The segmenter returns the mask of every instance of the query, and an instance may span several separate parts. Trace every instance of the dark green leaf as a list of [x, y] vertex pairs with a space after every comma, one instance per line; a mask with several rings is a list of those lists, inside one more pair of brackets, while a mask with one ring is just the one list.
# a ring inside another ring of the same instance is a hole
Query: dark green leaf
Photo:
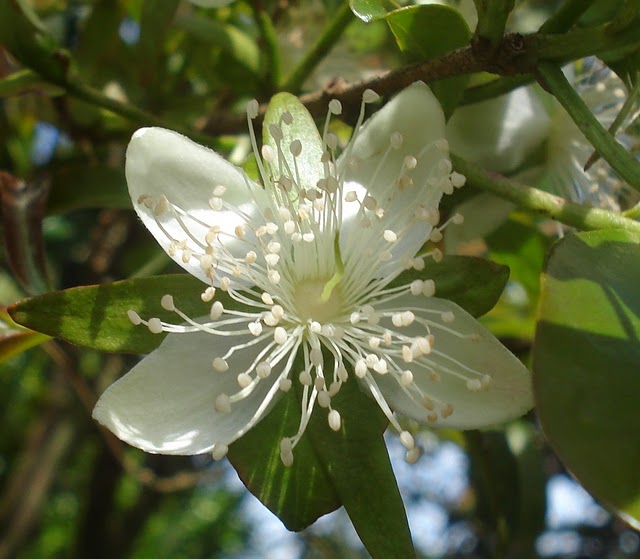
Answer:
[[[427, 60], [469, 44], [471, 33], [467, 24], [459, 11], [450, 7], [437, 4], [428, 4], [408, 7], [393, 11], [386, 16], [386, 20], [401, 49], [418, 59]], [[462, 99], [469, 77], [461, 76], [429, 84], [441, 104], [447, 119], [451, 115]]]
[[[155, 317], [174, 323], [183, 323], [178, 316], [162, 309], [160, 301], [163, 295], [168, 293], [174, 296], [176, 306], [191, 317], [206, 316], [210, 308], [201, 301], [200, 294], [204, 288], [204, 283], [185, 273], [121, 281], [109, 284], [73, 288], [27, 299], [9, 308], [9, 312], [14, 321], [21, 325], [53, 337], [61, 338], [74, 344], [90, 347], [103, 351], [139, 353], [148, 353], [162, 341], [164, 334], [151, 334], [144, 325], [133, 326], [126, 313], [130, 309], [135, 310], [144, 319]], [[224, 305], [234, 305], [224, 293], [220, 292], [216, 296]]]
[[282, 464], [279, 452], [280, 439], [297, 433], [300, 420], [300, 395], [293, 390], [286, 395], [259, 425], [230, 447], [229, 458], [247, 487], [292, 530], [301, 530], [321, 516], [343, 505], [370, 554], [376, 559], [403, 559], [415, 556], [404, 509], [382, 436], [388, 422], [376, 403], [361, 392], [353, 376], [332, 400], [332, 406], [342, 415], [342, 429], [334, 433], [328, 426], [326, 412], [317, 405], [304, 435], [294, 450], [294, 463], [289, 469]]
[[557, 243], [550, 254], [543, 279], [534, 353], [534, 386], [541, 423], [548, 439], [568, 468], [595, 497], [636, 528], [640, 528], [640, 416], [636, 397], [640, 392], [640, 298], [637, 293], [640, 273], [640, 235], [620, 230], [603, 230], [568, 236]]
[[429, 263], [423, 271], [410, 270], [402, 274], [392, 282], [392, 286], [406, 284], [416, 279], [433, 279], [436, 286], [436, 297], [451, 300], [475, 317], [481, 316], [491, 310], [498, 300], [504, 288], [509, 277], [509, 268], [491, 261], [482, 258], [461, 256], [445, 256], [440, 263]]

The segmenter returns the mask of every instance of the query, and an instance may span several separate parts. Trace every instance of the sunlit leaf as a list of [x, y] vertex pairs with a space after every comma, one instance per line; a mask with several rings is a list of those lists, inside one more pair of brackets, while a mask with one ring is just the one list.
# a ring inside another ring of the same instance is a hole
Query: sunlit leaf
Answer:
[[637, 405], [637, 396], [640, 392], [640, 298], [637, 293], [640, 274], [640, 235], [620, 230], [604, 230], [568, 236], [557, 243], [550, 254], [543, 279], [538, 324], [534, 349], [534, 386], [540, 418], [545, 434], [570, 471], [596, 498], [636, 528], [640, 528], [640, 416]]
[[367, 23], [385, 17], [390, 12], [398, 8], [399, 6], [391, 0], [350, 0], [350, 6], [353, 13], [359, 18]]

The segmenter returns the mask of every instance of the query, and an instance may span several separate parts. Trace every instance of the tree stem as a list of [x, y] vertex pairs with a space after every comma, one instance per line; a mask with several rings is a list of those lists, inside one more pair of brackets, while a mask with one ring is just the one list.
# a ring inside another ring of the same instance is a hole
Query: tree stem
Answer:
[[567, 225], [583, 230], [594, 230], [612, 228], [620, 228], [640, 233], [640, 223], [616, 213], [606, 210], [589, 207], [568, 201], [560, 197], [506, 178], [495, 173], [489, 173], [480, 167], [456, 156], [451, 156], [454, 169], [466, 176], [468, 183], [474, 187], [490, 192], [515, 203], [520, 207], [546, 216]]

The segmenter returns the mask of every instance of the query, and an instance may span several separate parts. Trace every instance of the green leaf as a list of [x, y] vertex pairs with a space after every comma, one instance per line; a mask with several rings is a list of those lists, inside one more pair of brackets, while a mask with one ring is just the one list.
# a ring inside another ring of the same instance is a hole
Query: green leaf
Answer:
[[398, 8], [397, 4], [391, 0], [350, 0], [350, 6], [353, 13], [359, 18], [366, 23], [383, 18], [390, 12]]
[[[401, 50], [419, 59], [428, 60], [448, 52], [468, 45], [471, 38], [471, 32], [465, 20], [458, 10], [440, 4], [428, 4], [408, 7], [393, 11], [386, 16], [386, 20]], [[462, 99], [464, 91], [470, 76], [461, 76], [429, 84], [432, 90], [442, 105], [446, 118], [449, 118]]]
[[[321, 516], [343, 505], [362, 541], [374, 559], [403, 559], [415, 556], [404, 509], [387, 453], [383, 435], [388, 421], [374, 401], [363, 394], [353, 376], [332, 400], [332, 407], [342, 415], [341, 431], [333, 432], [328, 426], [326, 412], [317, 405], [304, 435], [294, 450], [294, 463], [289, 469], [282, 464], [279, 451], [280, 440], [297, 432], [300, 420], [300, 394], [293, 390], [286, 395], [259, 425], [230, 447], [228, 456], [248, 489], [255, 495], [292, 530], [301, 530]], [[293, 386], [301, 390], [295, 381]]]
[[[279, 93], [272, 98], [265, 114], [263, 126], [263, 144], [270, 146], [274, 154], [274, 164], [270, 165], [266, 162], [275, 181], [280, 178], [279, 163], [282, 157], [290, 172], [284, 172], [284, 176], [296, 176], [295, 169], [297, 165], [300, 182], [299, 187], [307, 189], [316, 187], [319, 180], [324, 177], [324, 170], [321, 163], [322, 155], [324, 151], [322, 140], [312, 117], [308, 111], [295, 96], [288, 93]], [[299, 156], [294, 158], [290, 150], [290, 145], [298, 139], [302, 145], [302, 151]], [[282, 133], [281, 141], [277, 142], [271, 133], [272, 127], [277, 127]], [[291, 113], [292, 122], [289, 126], [281, 120], [285, 112]]]
[[[155, 317], [178, 324], [184, 322], [178, 316], [161, 308], [160, 300], [166, 293], [174, 295], [176, 307], [192, 317], [206, 316], [210, 307], [201, 301], [200, 294], [204, 288], [204, 284], [186, 273], [121, 281], [108, 284], [73, 288], [27, 299], [10, 307], [8, 311], [15, 322], [30, 329], [80, 345], [104, 351], [131, 353], [148, 353], [160, 344], [165, 334], [151, 334], [144, 325], [133, 326], [126, 313], [130, 309], [135, 310], [144, 319]], [[218, 292], [215, 297], [230, 308], [235, 304], [224, 292]]]
[[393, 286], [407, 284], [416, 279], [433, 279], [436, 287], [435, 296], [453, 301], [473, 316], [478, 317], [490, 311], [498, 300], [504, 288], [509, 277], [509, 268], [483, 258], [460, 256], [445, 256], [440, 263], [431, 262], [427, 265], [423, 271], [410, 270], [403, 273], [389, 285]]
[[640, 446], [637, 439], [640, 431], [637, 397], [640, 392], [640, 298], [637, 293], [640, 274], [640, 235], [620, 230], [602, 230], [568, 236], [557, 243], [550, 254], [542, 283], [538, 325], [533, 355], [534, 385], [540, 419], [546, 436], [570, 471], [597, 499], [637, 529], [640, 528]]
[[235, 62], [242, 65], [255, 74], [259, 73], [261, 68], [260, 59], [260, 51], [254, 40], [234, 26], [222, 24], [217, 21], [194, 15], [183, 15], [176, 17], [175, 24], [193, 37], [204, 43], [220, 48], [222, 52], [231, 56]]

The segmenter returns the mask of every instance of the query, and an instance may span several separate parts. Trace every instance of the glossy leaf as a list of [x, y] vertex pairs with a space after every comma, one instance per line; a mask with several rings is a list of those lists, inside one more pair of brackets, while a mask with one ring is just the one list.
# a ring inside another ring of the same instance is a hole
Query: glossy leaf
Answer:
[[[468, 45], [471, 38], [471, 32], [466, 22], [458, 10], [438, 4], [429, 4], [408, 7], [393, 11], [386, 16], [386, 20], [402, 51], [423, 60], [427, 60], [464, 46]], [[468, 76], [461, 76], [429, 84], [432, 90], [440, 102], [446, 117], [450, 116], [461, 100], [469, 78]]]
[[[10, 307], [9, 312], [15, 322], [36, 331], [74, 343], [103, 351], [141, 353], [148, 353], [160, 343], [165, 334], [152, 335], [144, 325], [134, 326], [128, 318], [127, 311], [132, 308], [143, 318], [159, 317], [170, 322], [181, 323], [181, 319], [174, 314], [161, 309], [160, 300], [163, 295], [169, 293], [174, 295], [176, 306], [186, 313], [194, 317], [206, 315], [209, 307], [202, 302], [200, 297], [204, 284], [192, 276], [180, 274], [121, 281], [109, 284], [73, 288], [62, 291], [53, 292], [26, 300]], [[230, 304], [224, 293], [220, 293], [218, 297], [225, 305]]]
[[339, 410], [342, 417], [342, 429], [335, 433], [329, 428], [325, 411], [319, 408], [314, 411], [304, 436], [294, 450], [294, 463], [289, 469], [282, 464], [279, 452], [279, 443], [282, 438], [293, 434], [297, 431], [300, 419], [300, 394], [293, 390], [287, 394], [259, 425], [231, 446], [228, 457], [248, 489], [255, 495], [292, 530], [301, 530], [321, 516], [343, 505], [362, 541], [374, 559], [403, 559], [415, 556], [404, 509], [382, 436], [388, 422], [375, 403], [361, 392], [356, 382], [352, 379], [344, 385], [332, 401], [333, 408]]
[[534, 349], [534, 386], [540, 418], [545, 434], [569, 470], [600, 501], [637, 529], [640, 525], [640, 416], [637, 405], [637, 396], [640, 392], [640, 300], [637, 287], [640, 274], [640, 236], [620, 230], [603, 230], [568, 236], [557, 243], [550, 254], [543, 279], [538, 324]]
[[398, 7], [395, 3], [390, 0], [350, 0], [350, 6], [352, 11], [355, 15], [366, 23], [383, 18], [391, 11], [392, 11]]

